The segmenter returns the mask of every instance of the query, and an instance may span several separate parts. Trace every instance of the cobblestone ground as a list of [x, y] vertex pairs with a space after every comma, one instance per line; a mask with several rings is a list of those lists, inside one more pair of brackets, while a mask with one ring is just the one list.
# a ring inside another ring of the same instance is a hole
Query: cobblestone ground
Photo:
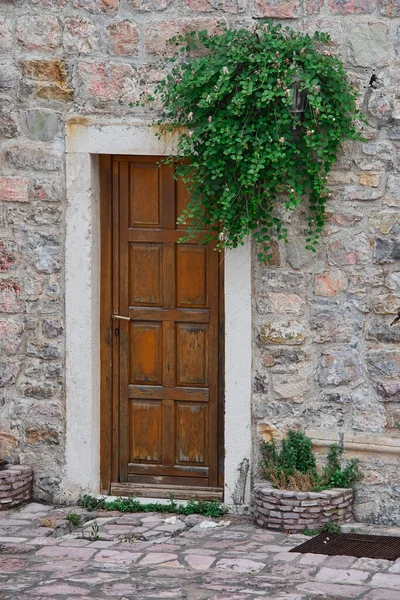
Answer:
[[[221, 522], [209, 519], [206, 527], [202, 516], [180, 517], [156, 514], [87, 513], [80, 509], [59, 509], [33, 503], [20, 509], [0, 512], [0, 600], [103, 600], [108, 599], [133, 600], [157, 599], [220, 600], [342, 600], [400, 600], [400, 560], [394, 563], [388, 561], [292, 553], [287, 552], [306, 538], [302, 535], [291, 536], [264, 531], [245, 518], [227, 517]], [[84, 525], [73, 529], [64, 517], [71, 513], [80, 513]], [[99, 526], [98, 541], [91, 540], [94, 515]]]

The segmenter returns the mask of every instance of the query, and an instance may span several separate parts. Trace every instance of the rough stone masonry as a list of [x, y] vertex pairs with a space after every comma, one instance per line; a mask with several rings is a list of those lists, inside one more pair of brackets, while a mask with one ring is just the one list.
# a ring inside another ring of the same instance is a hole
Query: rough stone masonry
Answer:
[[[400, 304], [400, 168], [399, 155], [400, 133], [400, 2], [394, 0], [1, 0], [0, 5], [0, 333], [0, 448], [5, 457], [35, 466], [35, 497], [45, 500], [62, 500], [61, 478], [64, 466], [64, 284], [63, 257], [65, 222], [64, 128], [67, 117], [92, 115], [104, 122], [117, 115], [126, 120], [142, 117], [143, 111], [128, 106], [162, 77], [162, 68], [150, 69], [168, 50], [166, 40], [177, 32], [201, 28], [214, 31], [219, 20], [231, 27], [252, 26], [261, 18], [271, 17], [303, 31], [322, 30], [331, 33], [334, 52], [341, 56], [360, 94], [360, 105], [370, 121], [364, 128], [365, 143], [346, 143], [330, 179], [329, 221], [316, 256], [306, 253], [304, 247], [304, 219], [294, 221], [299, 237], [276, 249], [272, 265], [260, 266], [254, 253], [254, 358], [253, 391], [254, 465], [260, 440], [294, 427], [310, 432], [321, 455], [331, 441], [342, 441], [349, 455], [360, 455], [366, 479], [357, 494], [356, 517], [400, 524], [400, 328], [388, 326]], [[376, 90], [368, 86], [373, 73], [379, 78]]]

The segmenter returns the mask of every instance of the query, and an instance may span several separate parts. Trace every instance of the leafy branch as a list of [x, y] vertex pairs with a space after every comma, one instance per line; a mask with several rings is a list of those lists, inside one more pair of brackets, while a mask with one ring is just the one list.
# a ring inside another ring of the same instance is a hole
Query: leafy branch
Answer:
[[[217, 249], [238, 247], [249, 233], [253, 234], [261, 249], [259, 255], [260, 260], [271, 260], [271, 240], [287, 239], [288, 233], [281, 211], [292, 211], [302, 203], [308, 206], [307, 248], [315, 252], [325, 221], [325, 207], [329, 194], [326, 183], [328, 174], [337, 157], [341, 141], [348, 139], [359, 139], [355, 123], [360, 116], [356, 106], [357, 93], [348, 80], [340, 59], [322, 50], [329, 42], [329, 35], [317, 32], [312, 36], [269, 23], [251, 31], [246, 29], [231, 31], [222, 29], [214, 36], [204, 32], [194, 32], [172, 38], [177, 50], [172, 60], [173, 68], [147, 101], [161, 101], [163, 108], [159, 123], [164, 131], [179, 132], [178, 154], [182, 161], [176, 164], [176, 156], [168, 157], [167, 162], [174, 164], [175, 176], [183, 180], [190, 191], [189, 204], [177, 221], [186, 229], [186, 239], [197, 237], [199, 231], [206, 231], [203, 241], [215, 240]], [[295, 80], [307, 94], [306, 109], [300, 118], [292, 109]]]

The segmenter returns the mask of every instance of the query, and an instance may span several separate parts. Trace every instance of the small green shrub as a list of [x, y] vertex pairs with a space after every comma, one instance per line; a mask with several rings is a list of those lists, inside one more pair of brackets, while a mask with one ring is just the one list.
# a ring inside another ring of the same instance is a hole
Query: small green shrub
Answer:
[[276, 487], [283, 489], [292, 489], [298, 491], [318, 491], [337, 487], [344, 488], [351, 488], [364, 477], [360, 469], [358, 459], [351, 459], [342, 469], [342, 461], [343, 449], [336, 444], [330, 446], [326, 465], [322, 470], [317, 468], [314, 456], [312, 452], [312, 441], [301, 432], [289, 431], [286, 438], [282, 440], [279, 450], [274, 439], [268, 442], [263, 441], [260, 448], [261, 452], [260, 466], [265, 477]]
[[346, 488], [353, 487], [355, 484], [363, 479], [363, 474], [360, 469], [359, 464], [359, 460], [355, 458], [348, 461], [342, 470], [341, 461], [343, 453], [343, 448], [341, 448], [336, 444], [332, 444], [330, 447], [327, 460], [327, 465], [324, 470], [324, 480], [326, 481], [327, 487], [333, 487]]
[[215, 499], [211, 501], [196, 500], [192, 499], [188, 501], [187, 505], [180, 504], [176, 502], [171, 493], [169, 504], [153, 503], [141, 503], [134, 497], [122, 498], [118, 497], [110, 503], [103, 499], [99, 499], [89, 495], [84, 495], [79, 499], [79, 504], [90, 511], [97, 510], [104, 510], [117, 511], [125, 513], [144, 512], [150, 512], [173, 513], [186, 515], [199, 514], [209, 517], [218, 517], [222, 516], [226, 513], [226, 509], [219, 500]]
[[77, 527], [80, 525], [82, 520], [80, 515], [79, 515], [75, 513], [72, 513], [67, 516], [66, 515], [66, 519], [72, 526]]
[[340, 525], [337, 524], [332, 522], [328, 522], [318, 529], [307, 529], [307, 528], [303, 530], [303, 534], [311, 537], [314, 536], [318, 535], [322, 533], [332, 533], [337, 534], [341, 533], [341, 529]]

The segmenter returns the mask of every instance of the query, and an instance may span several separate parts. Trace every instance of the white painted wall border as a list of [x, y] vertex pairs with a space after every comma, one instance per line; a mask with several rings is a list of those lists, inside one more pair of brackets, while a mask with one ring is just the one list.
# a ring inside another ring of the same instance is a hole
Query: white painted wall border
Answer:
[[[157, 139], [155, 129], [142, 121], [129, 123], [110, 120], [105, 124], [89, 118], [78, 117], [68, 120], [66, 131], [66, 159], [67, 201], [65, 257], [66, 307], [66, 465], [63, 486], [65, 494], [72, 498], [85, 491], [97, 494], [100, 488], [100, 227], [98, 154], [155, 155], [169, 154], [174, 151], [174, 139]], [[247, 505], [250, 499], [251, 423], [252, 316], [251, 287], [251, 256], [250, 241], [244, 246], [226, 253], [225, 258], [225, 498], [226, 504]]]

